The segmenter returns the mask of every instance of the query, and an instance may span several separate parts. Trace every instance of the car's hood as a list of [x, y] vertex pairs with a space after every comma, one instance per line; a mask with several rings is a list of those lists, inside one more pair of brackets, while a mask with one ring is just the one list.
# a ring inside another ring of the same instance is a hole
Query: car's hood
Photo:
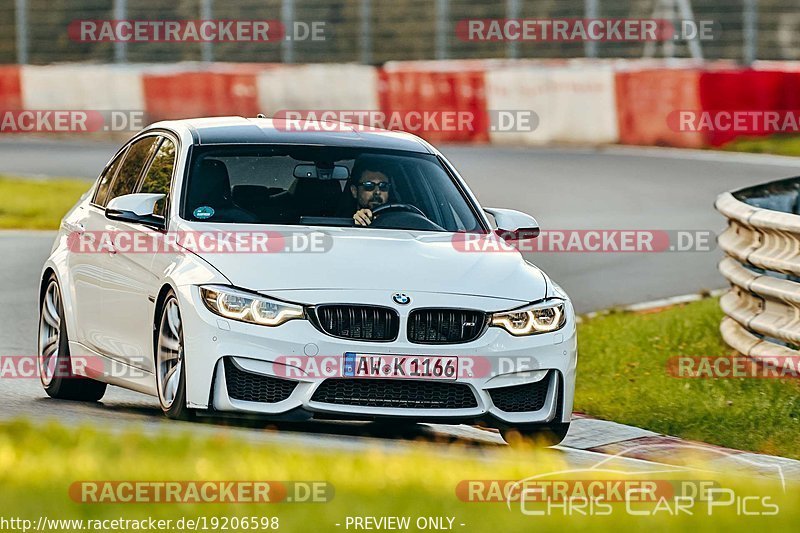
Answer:
[[298, 289], [412, 291], [482, 296], [530, 302], [545, 297], [547, 279], [539, 269], [525, 262], [517, 251], [489, 252], [465, 252], [453, 243], [454, 234], [382, 229], [269, 226], [253, 226], [203, 223], [186, 225], [180, 229], [192, 231], [220, 231], [280, 233], [285, 236], [284, 242], [290, 242], [291, 235], [321, 233], [318, 242], [324, 243], [325, 251], [303, 252], [235, 253], [194, 249], [196, 253], [207, 261], [234, 285], [243, 288], [263, 292]]

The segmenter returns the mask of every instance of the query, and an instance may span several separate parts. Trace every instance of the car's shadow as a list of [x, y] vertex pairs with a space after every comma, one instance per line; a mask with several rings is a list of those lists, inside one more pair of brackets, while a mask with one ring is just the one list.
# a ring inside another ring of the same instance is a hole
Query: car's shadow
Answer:
[[[206, 425], [276, 431], [291, 433], [300, 433], [340, 437], [353, 437], [449, 444], [456, 443], [473, 446], [499, 446], [505, 444], [491, 441], [489, 433], [479, 429], [472, 431], [459, 431], [458, 434], [438, 430], [429, 425], [389, 419], [369, 422], [316, 420], [299, 422], [275, 421], [255, 419], [213, 416], [209, 417], [195, 417], [194, 422]], [[475, 432], [474, 436], [467, 434]]]
[[[251, 418], [233, 417], [216, 414], [212, 416], [195, 416], [189, 424], [196, 424], [207, 427], [246, 429], [261, 431], [276, 431], [294, 434], [306, 434], [336, 437], [352, 437], [448, 444], [458, 443], [462, 445], [495, 447], [504, 445], [492, 430], [478, 428], [465, 430], [461, 425], [458, 431], [443, 431], [426, 424], [417, 424], [391, 419], [369, 422], [316, 420], [297, 422], [264, 420], [256, 417]], [[53, 402], [57, 402], [60, 410], [73, 414], [92, 415], [98, 422], [102, 419], [126, 420], [131, 422], [146, 421], [172, 423], [164, 418], [157, 404], [136, 403], [114, 400], [91, 403], [45, 398], [34, 400], [53, 408]]]
[[[300, 433], [334, 436], [343, 436], [447, 444], [456, 443], [473, 446], [499, 446], [504, 444], [490, 440], [490, 433], [480, 435], [485, 431], [477, 429], [469, 432], [461, 431], [457, 434], [443, 431], [425, 424], [418, 424], [393, 420], [385, 420], [369, 422], [331, 421], [318, 420], [303, 422], [280, 422], [248, 421], [220, 418], [198, 419], [201, 423], [222, 426], [274, 430], [283, 432]], [[474, 436], [467, 434], [475, 432]]]

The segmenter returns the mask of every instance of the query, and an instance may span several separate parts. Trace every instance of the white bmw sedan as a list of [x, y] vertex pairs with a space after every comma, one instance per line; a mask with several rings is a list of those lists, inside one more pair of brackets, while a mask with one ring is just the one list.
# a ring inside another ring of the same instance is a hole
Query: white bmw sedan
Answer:
[[156, 396], [167, 417], [183, 419], [198, 415], [250, 415], [276, 420], [337, 419], [481, 424], [553, 444], [567, 433], [573, 402], [577, 354], [574, 310], [565, 292], [519, 253], [514, 243], [538, 235], [537, 221], [521, 212], [481, 207], [453, 166], [431, 145], [411, 134], [350, 128], [293, 128], [277, 120], [230, 117], [162, 122], [142, 130], [112, 158], [88, 193], [66, 214], [40, 279], [39, 368], [44, 389], [51, 397], [97, 402], [109, 383]]

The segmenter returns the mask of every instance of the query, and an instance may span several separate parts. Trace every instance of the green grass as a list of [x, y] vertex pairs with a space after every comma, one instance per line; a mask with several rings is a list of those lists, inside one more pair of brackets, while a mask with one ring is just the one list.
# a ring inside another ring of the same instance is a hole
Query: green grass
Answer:
[[751, 138], [745, 137], [734, 140], [725, 144], [721, 149], [729, 151], [772, 154], [790, 156], [800, 156], [800, 136], [796, 135], [778, 134], [767, 137], [759, 137]]
[[[421, 443], [412, 452], [369, 449], [357, 453], [318, 447], [312, 450], [293, 445], [245, 443], [223, 434], [203, 438], [189, 433], [185, 426], [174, 426], [169, 435], [147, 436], [133, 426], [126, 434], [115, 435], [89, 428], [68, 429], [58, 424], [0, 423], [0, 515], [4, 518], [18, 517], [36, 521], [41, 516], [58, 519], [140, 519], [148, 516], [163, 519], [194, 518], [200, 516], [279, 517], [281, 531], [345, 531], [346, 516], [454, 516], [456, 531], [625, 531], [634, 529], [716, 531], [758, 527], [788, 529], [800, 519], [800, 508], [790, 486], [787, 493], [775, 481], [748, 481], [704, 473], [652, 474], [647, 479], [711, 479], [743, 496], [770, 496], [781, 509], [777, 517], [737, 517], [734, 506], [723, 508], [709, 517], [701, 501], [690, 515], [672, 516], [663, 512], [654, 517], [634, 517], [626, 514], [624, 504], [614, 504], [611, 516], [563, 516], [563, 509], [548, 516], [524, 516], [516, 502], [509, 510], [504, 503], [464, 502], [457, 497], [455, 488], [461, 480], [517, 479], [563, 469], [560, 455], [553, 450], [507, 449], [490, 450], [488, 458], [478, 450], [456, 445]], [[331, 483], [335, 496], [327, 503], [214, 504], [135, 503], [89, 504], [73, 501], [68, 490], [74, 482], [107, 480], [165, 481], [240, 480], [316, 480]], [[584, 472], [572, 478], [621, 480], [628, 476], [616, 472], [588, 474]], [[551, 479], [567, 479], [567, 474], [551, 474]]]
[[733, 351], [723, 343], [718, 330], [722, 315], [717, 299], [708, 299], [649, 314], [615, 313], [590, 319], [579, 326], [579, 361], [575, 408], [587, 414], [668, 434], [729, 447], [796, 458], [800, 458], [800, 379], [786, 380], [744, 378], [728, 379], [680, 379], [667, 374], [666, 365], [668, 359], [675, 356], [729, 356]]
[[68, 210], [75, 204], [82, 194], [88, 190], [91, 184], [85, 180], [69, 179], [36, 180], [4, 176], [0, 176], [0, 198], [5, 199], [0, 205], [0, 229], [57, 229], [61, 219]]

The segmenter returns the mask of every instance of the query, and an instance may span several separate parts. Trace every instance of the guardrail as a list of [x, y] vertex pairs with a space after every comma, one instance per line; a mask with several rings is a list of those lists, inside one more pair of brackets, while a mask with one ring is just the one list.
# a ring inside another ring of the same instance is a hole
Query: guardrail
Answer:
[[731, 283], [731, 289], [721, 297], [720, 305], [726, 315], [719, 328], [725, 342], [741, 354], [756, 358], [767, 357], [800, 356], [800, 248], [800, 177], [786, 179], [722, 194], [716, 199], [715, 208], [729, 219], [729, 226], [718, 238], [719, 245], [726, 255], [719, 264], [720, 273]]

